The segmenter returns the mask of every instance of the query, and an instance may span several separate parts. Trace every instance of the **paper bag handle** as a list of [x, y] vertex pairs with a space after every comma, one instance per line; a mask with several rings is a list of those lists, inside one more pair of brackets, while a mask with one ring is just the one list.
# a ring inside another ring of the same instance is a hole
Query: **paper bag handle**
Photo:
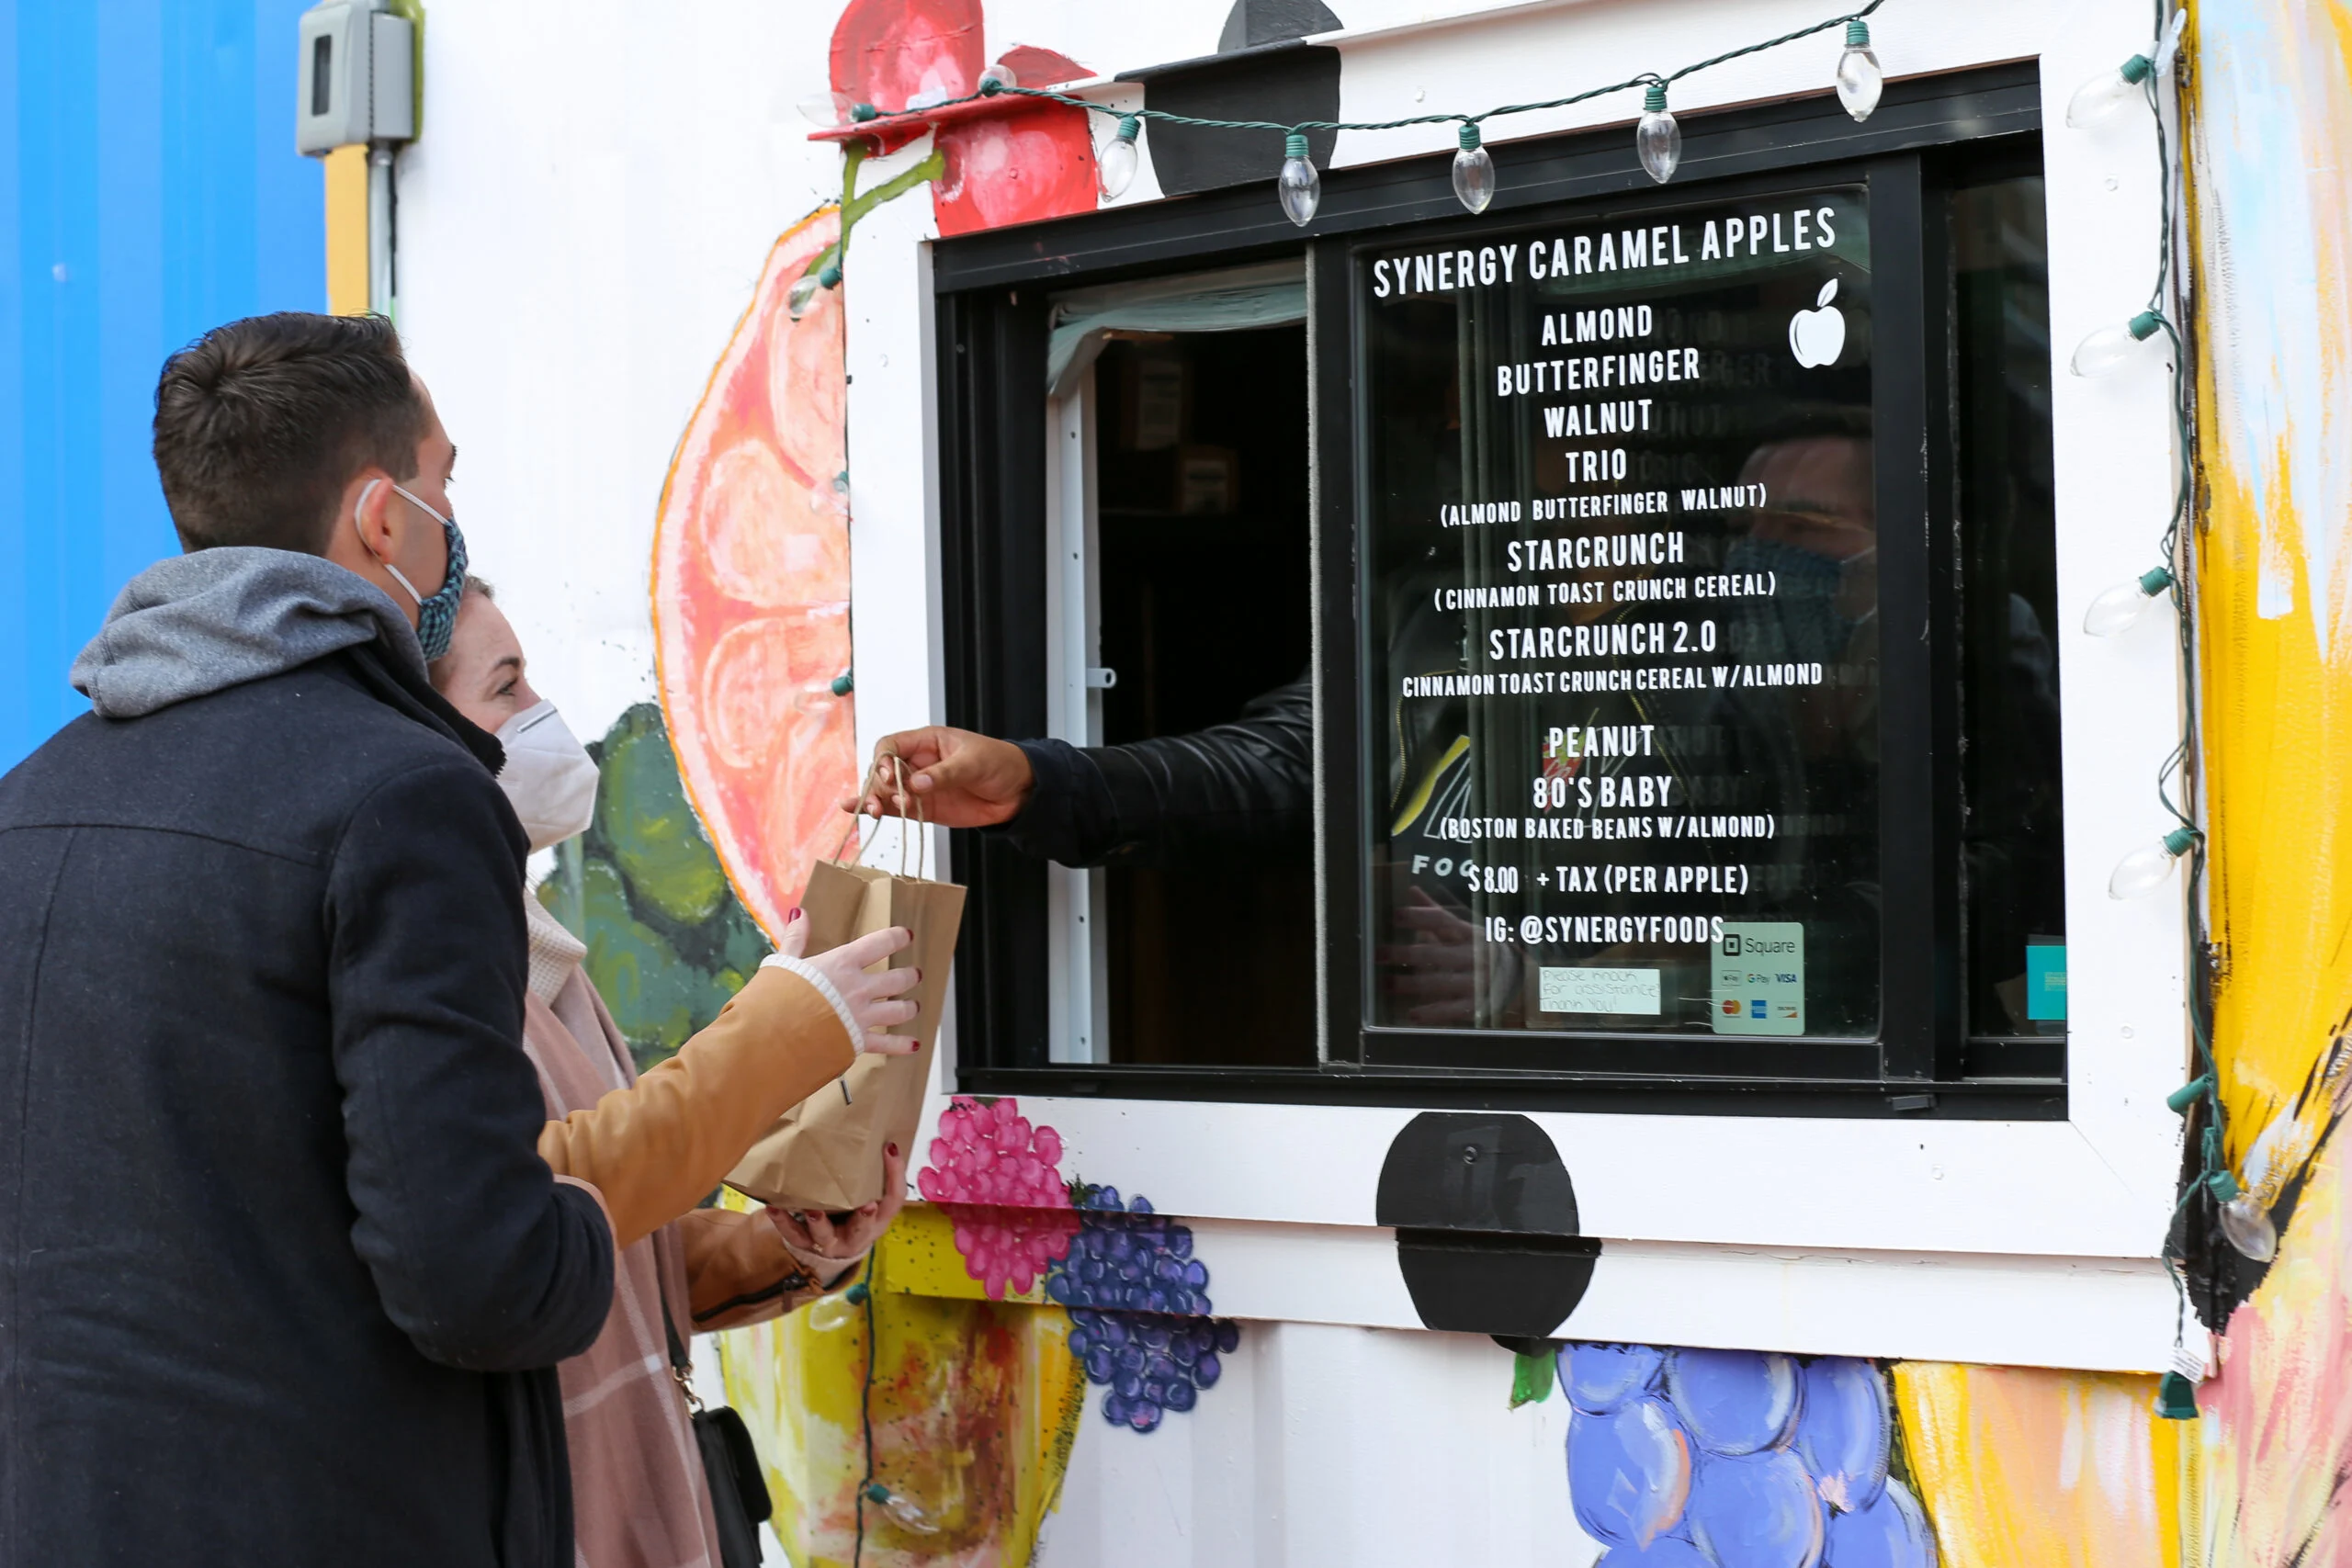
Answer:
[[[930, 823], [921, 797], [913, 797], [905, 782], [903, 759], [895, 752], [885, 753], [891, 766], [893, 788], [901, 799], [913, 798], [916, 823], [922, 830], [918, 841], [915, 875], [918, 880], [927, 880]], [[866, 841], [859, 841], [856, 854], [844, 861], [843, 856], [859, 829], [859, 822], [854, 821], [832, 857], [837, 865], [862, 863]], [[907, 835], [902, 827], [899, 839], [899, 852], [898, 875], [907, 875]]]

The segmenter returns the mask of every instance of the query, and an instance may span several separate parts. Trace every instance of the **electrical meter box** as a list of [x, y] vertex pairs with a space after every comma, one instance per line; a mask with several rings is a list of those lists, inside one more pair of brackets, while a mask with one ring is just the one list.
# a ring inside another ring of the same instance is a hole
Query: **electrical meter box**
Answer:
[[322, 155], [343, 145], [410, 141], [414, 137], [413, 66], [414, 34], [413, 22], [381, 9], [381, 0], [321, 0], [300, 17], [297, 123], [297, 150], [303, 154]]

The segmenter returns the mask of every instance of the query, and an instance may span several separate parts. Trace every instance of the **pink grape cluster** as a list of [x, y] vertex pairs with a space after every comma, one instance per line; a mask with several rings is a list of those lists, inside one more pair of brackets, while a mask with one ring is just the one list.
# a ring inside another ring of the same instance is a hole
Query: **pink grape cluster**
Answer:
[[1080, 1224], [1057, 1166], [1063, 1151], [1059, 1135], [1052, 1127], [1033, 1127], [1010, 1097], [985, 1103], [957, 1096], [940, 1118], [939, 1135], [929, 1145], [930, 1164], [917, 1174], [917, 1189], [925, 1200], [941, 1205], [952, 1218], [956, 1247], [971, 1277], [982, 1283], [991, 1300], [1029, 1292], [1053, 1263], [1066, 1258]]

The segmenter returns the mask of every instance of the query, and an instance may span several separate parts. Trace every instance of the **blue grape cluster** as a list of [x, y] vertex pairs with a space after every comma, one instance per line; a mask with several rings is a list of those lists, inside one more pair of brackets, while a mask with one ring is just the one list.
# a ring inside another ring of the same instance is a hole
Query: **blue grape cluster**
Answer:
[[1193, 1241], [1188, 1227], [1155, 1214], [1148, 1199], [1138, 1194], [1124, 1205], [1115, 1187], [1080, 1184], [1073, 1188], [1072, 1198], [1081, 1226], [1067, 1256], [1055, 1265], [1046, 1282], [1048, 1298], [1067, 1306], [1114, 1309], [1191, 1317], [1209, 1315], [1208, 1274], [1203, 1262], [1193, 1256]]
[[1571, 1505], [1580, 1526], [1608, 1547], [1600, 1568], [1936, 1568], [1936, 1545], [1920, 1505], [1900, 1480], [1888, 1475], [1893, 1427], [1885, 1378], [1867, 1360], [1841, 1358], [1795, 1359], [1773, 1353], [1572, 1343], [1559, 1352], [1559, 1378], [1573, 1410], [1566, 1446]]
[[1048, 1298], [1069, 1308], [1074, 1325], [1069, 1343], [1092, 1383], [1109, 1388], [1101, 1409], [1108, 1421], [1143, 1433], [1157, 1429], [1166, 1413], [1189, 1411], [1222, 1374], [1221, 1358], [1239, 1346], [1238, 1324], [1211, 1318], [1206, 1266], [1193, 1255], [1190, 1228], [1156, 1214], [1141, 1194], [1124, 1203], [1116, 1188], [1080, 1183], [1071, 1191], [1081, 1224], [1067, 1256], [1054, 1264], [1045, 1285]]
[[1201, 1393], [1215, 1385], [1222, 1372], [1221, 1356], [1238, 1349], [1240, 1330], [1232, 1320], [1186, 1319], [1157, 1314], [1074, 1308], [1070, 1347], [1082, 1359], [1090, 1382], [1109, 1387], [1101, 1408], [1107, 1421], [1144, 1433], [1157, 1429], [1165, 1413], [1193, 1409]]

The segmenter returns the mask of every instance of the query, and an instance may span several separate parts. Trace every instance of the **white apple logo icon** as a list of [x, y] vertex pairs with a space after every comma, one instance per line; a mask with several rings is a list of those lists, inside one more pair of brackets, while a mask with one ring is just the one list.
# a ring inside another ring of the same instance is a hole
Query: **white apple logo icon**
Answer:
[[1834, 276], [1820, 290], [1816, 302], [1820, 309], [1797, 312], [1791, 321], [1789, 332], [1791, 350], [1799, 365], [1808, 368], [1833, 366], [1842, 350], [1846, 333], [1845, 317], [1830, 304], [1838, 290], [1838, 281]]

